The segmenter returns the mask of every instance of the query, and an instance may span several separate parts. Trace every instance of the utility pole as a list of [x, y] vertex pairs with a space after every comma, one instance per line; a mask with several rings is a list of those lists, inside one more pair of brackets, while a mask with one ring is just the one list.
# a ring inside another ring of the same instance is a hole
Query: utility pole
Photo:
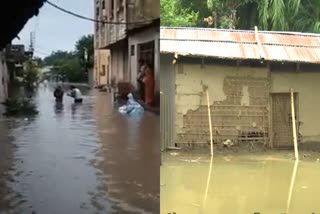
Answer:
[[88, 50], [85, 46], [84, 48], [84, 61], [85, 73], [87, 76], [87, 77], [89, 81], [89, 77], [88, 62]]
[[35, 37], [34, 32], [30, 32], [30, 42], [29, 51], [33, 52], [34, 50], [34, 45]]

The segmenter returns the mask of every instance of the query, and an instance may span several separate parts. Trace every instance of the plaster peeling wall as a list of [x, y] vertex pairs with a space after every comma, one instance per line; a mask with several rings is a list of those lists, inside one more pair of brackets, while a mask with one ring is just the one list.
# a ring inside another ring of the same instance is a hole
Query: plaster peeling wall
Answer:
[[[258, 124], [268, 128], [267, 108], [269, 95], [268, 86], [268, 70], [264, 68], [236, 67], [205, 65], [207, 66], [184, 64], [178, 64], [176, 68], [176, 121], [177, 143], [206, 143], [209, 137], [206, 92], [205, 90], [207, 85], [209, 93], [211, 105], [214, 104], [212, 111], [214, 123], [217, 131], [224, 126], [232, 128], [222, 130], [222, 138], [237, 135], [237, 126], [244, 130], [243, 127]], [[250, 114], [254, 114], [263, 115], [263, 118], [258, 118], [257, 115], [250, 117]], [[248, 108], [251, 106], [258, 106], [255, 108]]]
[[308, 72], [302, 71], [300, 72], [294, 71], [292, 72], [272, 72], [271, 75], [272, 83], [271, 92], [289, 92], [291, 87], [293, 88], [295, 92], [298, 92], [298, 106], [299, 120], [303, 123], [300, 127], [300, 132], [302, 136], [302, 143], [312, 141], [320, 142], [320, 131], [319, 127], [320, 119], [320, 96], [317, 94], [320, 90], [320, 72]]

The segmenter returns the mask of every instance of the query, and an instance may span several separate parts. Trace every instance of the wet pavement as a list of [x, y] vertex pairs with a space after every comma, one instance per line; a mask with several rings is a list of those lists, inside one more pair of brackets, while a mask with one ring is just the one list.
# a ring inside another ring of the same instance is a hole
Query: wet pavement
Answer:
[[64, 105], [56, 105], [52, 96], [52, 91], [46, 88], [40, 88], [37, 94], [36, 100], [40, 114], [33, 119], [13, 119], [0, 121], [0, 213], [44, 213], [48, 214], [89, 213], [159, 213], [159, 162], [159, 117], [151, 113], [146, 112], [141, 116], [122, 116], [112, 107], [110, 94], [93, 91], [86, 91], [84, 98], [84, 103], [76, 106], [71, 99], [65, 96]]
[[240, 214], [252, 214], [256, 213], [265, 214], [273, 213], [274, 214], [302, 214], [320, 213], [320, 206], [317, 195], [320, 195], [320, 153], [301, 153], [301, 161], [296, 163], [293, 159], [293, 151], [252, 153], [230, 154], [217, 154], [211, 159], [208, 153], [197, 153], [175, 152], [166, 152], [163, 156], [161, 171], [160, 188], [161, 194], [161, 213], [166, 214], [170, 213], [197, 214], [225, 213]]

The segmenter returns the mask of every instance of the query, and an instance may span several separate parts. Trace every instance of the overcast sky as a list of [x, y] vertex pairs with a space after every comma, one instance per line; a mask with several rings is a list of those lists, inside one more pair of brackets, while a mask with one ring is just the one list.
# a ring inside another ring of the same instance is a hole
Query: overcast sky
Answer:
[[[41, 9], [39, 15], [30, 19], [23, 29], [19, 34], [20, 40], [16, 39], [12, 42], [15, 44], [24, 44], [28, 47], [30, 43], [30, 32], [35, 32], [35, 55], [43, 57], [50, 54], [52, 51], [59, 50], [74, 50], [75, 42], [82, 36], [88, 34], [92, 34], [94, 29], [94, 23], [89, 21], [83, 20], [64, 13], [49, 5], [45, 4]], [[53, 3], [73, 12], [89, 17], [93, 17], [93, 0], [49, 0]]]

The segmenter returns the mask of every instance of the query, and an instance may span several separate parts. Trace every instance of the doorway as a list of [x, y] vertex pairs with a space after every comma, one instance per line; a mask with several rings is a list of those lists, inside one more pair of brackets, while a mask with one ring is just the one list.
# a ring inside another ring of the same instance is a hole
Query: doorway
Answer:
[[139, 44], [139, 59], [143, 59], [147, 62], [154, 66], [154, 42], [152, 39], [152, 41], [145, 43]]
[[[272, 141], [273, 147], [278, 148], [293, 148], [293, 130], [292, 125], [291, 102], [291, 93], [274, 93], [270, 96], [272, 97], [271, 101], [272, 113]], [[298, 94], [294, 93], [295, 116], [296, 122], [298, 124]], [[299, 129], [298, 125], [297, 126], [297, 133], [299, 133]]]

